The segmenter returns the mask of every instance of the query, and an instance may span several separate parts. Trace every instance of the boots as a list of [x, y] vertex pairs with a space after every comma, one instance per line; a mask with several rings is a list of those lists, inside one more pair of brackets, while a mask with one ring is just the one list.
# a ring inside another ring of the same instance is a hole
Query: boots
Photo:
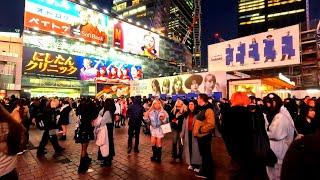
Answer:
[[157, 147], [156, 146], [152, 146], [153, 156], [152, 154], [151, 161], [156, 161], [157, 155]]
[[156, 150], [156, 162], [161, 163], [162, 149], [162, 147], [157, 147]]
[[78, 168], [78, 173], [86, 173], [89, 168], [90, 165], [92, 160], [87, 154], [86, 156], [81, 158], [80, 160], [80, 164]]

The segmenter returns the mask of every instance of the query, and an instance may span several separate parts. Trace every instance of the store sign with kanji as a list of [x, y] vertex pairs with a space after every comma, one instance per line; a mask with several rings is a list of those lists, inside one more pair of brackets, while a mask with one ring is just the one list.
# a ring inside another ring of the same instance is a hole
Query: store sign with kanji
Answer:
[[35, 75], [47, 76], [56, 77], [60, 77], [77, 78], [79, 73], [78, 74], [78, 69], [76, 61], [74, 56], [61, 53], [46, 51], [34, 48], [29, 48], [25, 47], [24, 50], [24, 57], [23, 66], [24, 74]]

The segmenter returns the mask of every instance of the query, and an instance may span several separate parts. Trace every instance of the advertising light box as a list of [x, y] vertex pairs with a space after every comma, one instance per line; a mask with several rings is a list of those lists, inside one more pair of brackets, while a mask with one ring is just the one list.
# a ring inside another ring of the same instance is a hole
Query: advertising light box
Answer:
[[26, 0], [25, 7], [25, 13], [24, 26], [30, 28], [37, 30], [48, 32], [55, 34], [68, 36], [80, 39], [86, 41], [100, 44], [104, 44], [108, 42], [107, 30], [108, 22], [108, 16], [103, 14], [65, 0], [44, 1], [42, 0]]
[[231, 71], [255, 69], [292, 65], [300, 63], [300, 34], [299, 25], [295, 25], [284, 28], [257, 34], [215, 44], [208, 46], [208, 67], [209, 71]]
[[198, 94], [205, 93], [211, 96], [216, 92], [221, 92], [224, 98], [226, 95], [226, 90], [227, 76], [225, 72], [216, 72], [212, 73], [208, 73], [188, 74], [150, 79], [146, 79], [137, 81], [130, 81], [130, 95], [133, 96], [139, 95], [144, 96], [151, 94], [158, 97], [163, 94], [166, 95], [184, 95], [190, 93]]
[[142, 65], [134, 63], [128, 63], [123, 57], [115, 55], [113, 51], [109, 54], [113, 55], [104, 59], [98, 59], [90, 57], [77, 56], [68, 54], [49, 51], [36, 48], [24, 47], [23, 73], [29, 75], [34, 75], [56, 77], [60, 77], [77, 79], [86, 81], [90, 81], [119, 83], [129, 83], [130, 80], [137, 80], [143, 78]]

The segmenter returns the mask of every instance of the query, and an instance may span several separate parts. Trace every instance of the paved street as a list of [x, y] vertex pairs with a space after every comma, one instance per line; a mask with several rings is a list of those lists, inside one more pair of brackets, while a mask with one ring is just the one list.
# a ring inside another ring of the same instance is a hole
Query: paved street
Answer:
[[[163, 156], [163, 160], [161, 164], [153, 163], [150, 161], [151, 151], [151, 147], [149, 141], [149, 137], [141, 133], [140, 153], [128, 155], [126, 151], [127, 132], [127, 128], [116, 129], [115, 134], [115, 139], [116, 155], [111, 167], [101, 168], [97, 161], [95, 160], [97, 156], [97, 148], [92, 141], [88, 150], [90, 155], [94, 160], [88, 173], [83, 175], [78, 175], [77, 170], [80, 158], [79, 159], [81, 144], [75, 144], [73, 140], [72, 141], [73, 128], [70, 128], [68, 140], [60, 144], [67, 149], [64, 154], [60, 156], [54, 156], [51, 144], [47, 145], [48, 154], [46, 154], [46, 158], [38, 159], [36, 156], [36, 149], [31, 150], [19, 156], [18, 163], [18, 168], [20, 179], [24, 180], [33, 179], [48, 179], [52, 180], [57, 179], [110, 179], [114, 180], [119, 179], [142, 179], [151, 179], [180, 180], [196, 179], [193, 172], [187, 171], [187, 164], [170, 164], [171, 156], [170, 152], [171, 146], [170, 136], [168, 134], [165, 139]], [[226, 153], [225, 147], [220, 138], [215, 138], [213, 146], [214, 151], [213, 152], [215, 164], [216, 175], [216, 179], [221, 180], [227, 179], [227, 169], [229, 161], [229, 157]], [[36, 129], [31, 129], [30, 134], [31, 143], [37, 146], [41, 138], [42, 132]]]

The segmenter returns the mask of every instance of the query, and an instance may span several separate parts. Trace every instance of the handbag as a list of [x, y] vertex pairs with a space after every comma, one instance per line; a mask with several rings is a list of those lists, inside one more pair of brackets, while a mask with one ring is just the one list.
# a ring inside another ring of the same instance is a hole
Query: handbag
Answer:
[[163, 134], [166, 134], [172, 132], [171, 126], [170, 123], [167, 123], [160, 126], [161, 129]]

